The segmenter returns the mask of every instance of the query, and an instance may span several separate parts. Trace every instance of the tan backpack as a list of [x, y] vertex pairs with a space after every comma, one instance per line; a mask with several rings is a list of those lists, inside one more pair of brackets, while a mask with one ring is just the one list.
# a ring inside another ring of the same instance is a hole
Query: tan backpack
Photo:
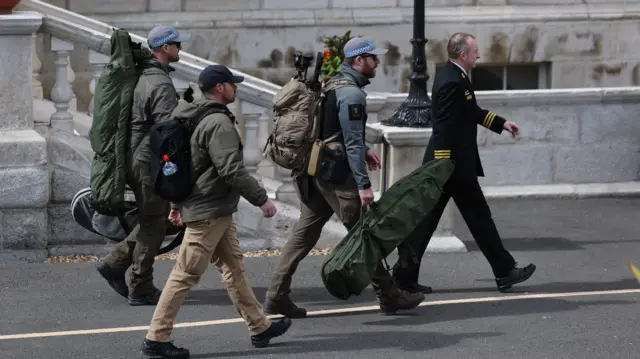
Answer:
[[275, 128], [268, 138], [263, 153], [271, 159], [277, 165], [289, 170], [301, 171], [306, 170], [310, 152], [319, 135], [320, 123], [323, 116], [322, 107], [328, 91], [347, 86], [357, 86], [352, 80], [345, 78], [333, 78], [326, 82], [319, 91], [314, 91], [298, 79], [294, 78], [286, 84], [277, 92], [272, 101], [273, 105]]

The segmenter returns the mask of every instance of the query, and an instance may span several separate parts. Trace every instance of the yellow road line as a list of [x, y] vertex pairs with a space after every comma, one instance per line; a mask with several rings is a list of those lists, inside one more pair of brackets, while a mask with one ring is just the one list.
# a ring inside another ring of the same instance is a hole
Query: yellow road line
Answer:
[[[576, 297], [607, 295], [636, 294], [640, 294], [640, 289], [624, 289], [622, 290], [594, 291], [575, 292], [510, 295], [488, 297], [426, 301], [420, 304], [421, 307], [430, 306], [436, 306], [454, 304], [460, 304], [494, 302], [533, 299]], [[148, 330], [149, 326], [131, 326], [127, 327], [108, 328], [84, 330], [62, 331], [6, 335], [0, 335], [0, 340], [22, 339], [82, 335], [113, 333]], [[371, 311], [379, 310], [379, 306], [373, 304], [372, 306], [352, 307], [314, 311], [306, 313], [309, 316], [319, 316], [335, 314]], [[243, 318], [235, 318], [231, 319], [224, 319], [193, 322], [178, 323], [173, 327], [178, 328], [223, 325], [221, 324], [244, 323]], [[277, 318], [282, 317], [281, 315], [273, 315], [269, 318]]]

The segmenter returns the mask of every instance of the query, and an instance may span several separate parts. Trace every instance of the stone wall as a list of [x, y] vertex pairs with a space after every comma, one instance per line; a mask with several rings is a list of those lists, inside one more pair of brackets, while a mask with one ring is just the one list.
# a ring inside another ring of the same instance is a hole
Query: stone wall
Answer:
[[[538, 185], [568, 183], [598, 183], [635, 181], [640, 179], [640, 87], [629, 88], [520, 91], [492, 91], [477, 94], [479, 105], [517, 123], [521, 129], [521, 136], [515, 139], [505, 132], [500, 135], [478, 126], [478, 143], [482, 162], [486, 176], [479, 181], [485, 185]], [[387, 103], [377, 118], [388, 118], [392, 112], [402, 101], [405, 96], [395, 95], [387, 98]], [[420, 163], [424, 149], [423, 145], [416, 158], [404, 160], [413, 163]]]
[[[193, 40], [185, 45], [183, 50], [282, 85], [293, 73], [292, 54], [295, 50], [322, 51], [324, 37], [343, 34], [347, 29], [358, 35], [370, 36], [391, 51], [382, 59], [378, 75], [369, 90], [404, 93], [408, 91], [407, 76], [410, 70], [413, 0], [354, 0], [347, 2], [331, 0], [131, 0], [50, 0], [55, 4], [129, 30], [144, 36], [155, 24], [168, 23], [193, 33]], [[537, 64], [549, 70], [547, 88], [630, 86], [640, 84], [640, 56], [635, 39], [640, 38], [637, 22], [640, 15], [640, 0], [426, 0], [426, 28], [429, 75], [433, 77], [436, 65], [446, 61], [446, 40], [454, 31], [467, 31], [477, 35], [481, 53], [479, 66], [513, 64]], [[82, 88], [87, 78], [85, 61], [72, 59], [78, 88]], [[86, 56], [80, 48], [76, 56]], [[42, 69], [46, 78], [48, 69]], [[514, 71], [512, 77], [520, 76]]]

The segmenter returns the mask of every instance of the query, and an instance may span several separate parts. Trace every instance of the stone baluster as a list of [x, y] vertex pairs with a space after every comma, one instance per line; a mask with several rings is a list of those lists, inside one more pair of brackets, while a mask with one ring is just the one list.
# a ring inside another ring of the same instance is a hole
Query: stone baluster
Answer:
[[[272, 109], [266, 109], [260, 116], [258, 123], [258, 138], [259, 148], [261, 156], [268, 137], [270, 134], [270, 130], [272, 119]], [[277, 174], [277, 170], [275, 165], [267, 156], [263, 156], [259, 165], [258, 172], [261, 176], [273, 179], [276, 179]]]
[[89, 115], [93, 115], [94, 102], [95, 90], [97, 83], [103, 71], [105, 66], [109, 63], [110, 57], [101, 53], [90, 50], [89, 57], [89, 68], [93, 73], [92, 79], [90, 83], [89, 90], [92, 96], [91, 100], [89, 104], [88, 111]]
[[244, 138], [245, 138], [243, 152], [243, 160], [245, 166], [251, 175], [260, 180], [260, 178], [257, 172], [259, 164], [262, 158], [259, 146], [258, 132], [260, 113], [248, 113], [244, 114], [245, 124], [244, 129], [245, 127]]
[[68, 111], [70, 102], [73, 98], [73, 92], [68, 80], [68, 75], [69, 55], [74, 48], [73, 44], [54, 37], [51, 37], [51, 50], [55, 53], [56, 57], [55, 63], [56, 67], [56, 80], [51, 92], [51, 98], [57, 111], [51, 117], [51, 127], [69, 133], [73, 133], [72, 115]]
[[39, 58], [37, 48], [41, 44], [40, 37], [36, 34], [33, 35], [32, 50], [32, 94], [34, 98], [39, 99], [43, 99], [43, 89], [42, 82], [38, 78], [39, 75], [42, 68], [42, 63]]
[[299, 206], [300, 202], [297, 196], [293, 182], [293, 179], [291, 175], [291, 171], [277, 165], [278, 178], [282, 183], [277, 189], [275, 194], [278, 201], [279, 201], [297, 206]]

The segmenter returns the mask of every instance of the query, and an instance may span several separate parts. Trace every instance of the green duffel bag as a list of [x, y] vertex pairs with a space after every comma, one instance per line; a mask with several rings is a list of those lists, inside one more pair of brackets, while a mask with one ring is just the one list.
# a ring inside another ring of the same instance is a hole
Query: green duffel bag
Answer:
[[[444, 186], [454, 171], [454, 161], [447, 159], [436, 159], [428, 162], [392, 185], [377, 202], [373, 203], [365, 213], [361, 215], [360, 221], [354, 226], [335, 248], [324, 263], [321, 270], [321, 276], [325, 286], [330, 293], [337, 298], [345, 300], [354, 295], [359, 295], [371, 282], [374, 272], [380, 261], [384, 259], [399, 246], [406, 246], [404, 242], [432, 210], [442, 195]], [[408, 248], [400, 253], [412, 252]]]

